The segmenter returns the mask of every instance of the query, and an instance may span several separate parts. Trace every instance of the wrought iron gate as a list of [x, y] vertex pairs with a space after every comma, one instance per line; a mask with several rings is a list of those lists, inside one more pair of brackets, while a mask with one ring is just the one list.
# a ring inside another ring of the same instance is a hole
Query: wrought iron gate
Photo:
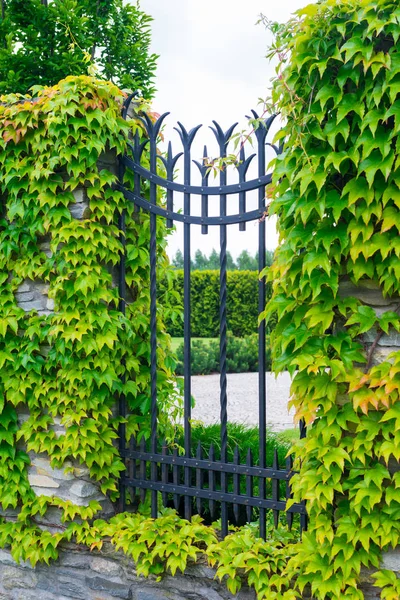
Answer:
[[[271, 183], [271, 174], [266, 174], [266, 154], [267, 136], [275, 116], [268, 117], [255, 131], [258, 152], [246, 158], [243, 146], [237, 166], [238, 183], [228, 183], [226, 169], [220, 170], [218, 186], [209, 185], [209, 170], [205, 160], [201, 163], [191, 160], [191, 146], [200, 125], [188, 131], [180, 122], [177, 129], [181, 140], [183, 151], [174, 156], [170, 142], [166, 157], [157, 153], [157, 141], [166, 113], [154, 123], [146, 114], [141, 117], [147, 133], [150, 152], [150, 170], [141, 165], [142, 146], [137, 135], [128, 153], [120, 159], [120, 181], [119, 188], [127, 199], [139, 209], [150, 212], [150, 305], [151, 351], [151, 437], [148, 444], [143, 440], [137, 445], [134, 439], [127, 445], [124, 434], [120, 436], [120, 453], [128, 467], [121, 477], [121, 489], [123, 498], [126, 489], [151, 490], [152, 517], [157, 516], [157, 497], [160, 492], [165, 505], [170, 498], [177, 509], [183, 497], [183, 515], [189, 519], [194, 511], [201, 513], [207, 501], [212, 519], [217, 514], [216, 507], [220, 505], [221, 527], [224, 537], [227, 533], [231, 512], [236, 520], [239, 514], [239, 506], [243, 507], [248, 521], [252, 521], [255, 508], [259, 517], [260, 535], [265, 538], [267, 511], [272, 511], [275, 525], [277, 525], [280, 513], [286, 509], [286, 499], [291, 496], [290, 479], [293, 474], [291, 458], [287, 458], [284, 467], [280, 466], [276, 451], [272, 464], [267, 465], [266, 456], [267, 414], [266, 391], [266, 329], [263, 320], [258, 326], [259, 455], [255, 465], [250, 452], [242, 463], [236, 447], [233, 463], [227, 460], [227, 276], [227, 228], [238, 223], [240, 232], [246, 230], [246, 222], [258, 221], [258, 255], [260, 272], [264, 269], [266, 244], [265, 217], [265, 187]], [[194, 457], [191, 450], [191, 303], [190, 295], [191, 247], [191, 225], [200, 225], [202, 234], [207, 234], [210, 226], [219, 227], [220, 235], [220, 404], [221, 450], [219, 458], [211, 447], [207, 458], [199, 445]], [[183, 223], [184, 253], [184, 455], [161, 445], [157, 439], [157, 367], [156, 306], [157, 298], [156, 259], [156, 218], [165, 218], [168, 226], [172, 228], [174, 221]], [[224, 132], [215, 120], [212, 129], [219, 147], [219, 156], [224, 159], [235, 125]], [[301, 529], [306, 527], [306, 513], [304, 504], [293, 504], [286, 513], [287, 522], [291, 527], [294, 513], [299, 513]], [[246, 194], [255, 189], [258, 194], [258, 209], [248, 211], [246, 207]], [[264, 278], [259, 280], [258, 299], [259, 313], [265, 309], [266, 291]], [[125, 169], [130, 169], [135, 174], [133, 191], [126, 189], [122, 183]], [[208, 216], [208, 201], [210, 196], [219, 198], [219, 216]], [[184, 184], [173, 181], [175, 165], [182, 155]], [[125, 288], [123, 263], [120, 272], [120, 310], [125, 311]], [[246, 180], [248, 167], [256, 155], [258, 163], [258, 176], [250, 181]], [[236, 194], [239, 200], [239, 213], [228, 214], [228, 198]], [[201, 175], [201, 185], [191, 185], [192, 162], [196, 163]], [[183, 194], [183, 213], [174, 210], [174, 192]], [[192, 195], [201, 197], [201, 215], [192, 214]], [[166, 191], [166, 207], [157, 204], [157, 191], [158, 185]], [[145, 180], [150, 186], [150, 201], [141, 196], [141, 184]], [[157, 160], [163, 160], [167, 177], [161, 177], [157, 170]], [[120, 401], [120, 415], [127, 415], [123, 396]], [[125, 102], [123, 113], [125, 119], [132, 97]], [[122, 232], [126, 228], [122, 214], [119, 225]], [[259, 490], [254, 494], [253, 485], [256, 480]], [[266, 481], [270, 482], [270, 492], [267, 497]], [[285, 482], [283, 495], [281, 482]], [[305, 434], [300, 426], [300, 436]]]

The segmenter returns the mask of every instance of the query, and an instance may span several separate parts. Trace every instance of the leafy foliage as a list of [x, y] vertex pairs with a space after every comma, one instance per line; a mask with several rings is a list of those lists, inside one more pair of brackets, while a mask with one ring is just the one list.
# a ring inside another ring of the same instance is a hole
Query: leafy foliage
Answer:
[[[227, 312], [228, 330], [236, 337], [242, 337], [258, 332], [258, 271], [227, 271]], [[191, 276], [191, 324], [193, 337], [219, 337], [219, 271], [204, 271], [192, 271]], [[160, 280], [159, 293], [161, 298], [165, 290], [169, 291], [171, 304], [177, 308], [178, 313], [166, 319], [167, 331], [174, 337], [183, 337], [183, 322], [178, 310], [183, 308], [183, 271], [178, 270], [173, 273], [174, 277], [170, 276], [168, 280]], [[273, 328], [276, 319], [272, 318], [269, 324], [268, 331]], [[271, 284], [267, 283], [267, 299], [271, 294]]]
[[144, 98], [150, 98], [154, 92], [152, 83], [157, 57], [149, 52], [151, 18], [140, 10], [138, 3], [125, 3], [121, 0], [57, 0], [50, 2], [39, 0], [1, 0], [0, 33], [0, 93], [26, 93], [33, 85], [54, 85], [67, 76], [84, 74], [89, 66], [91, 71], [96, 70], [98, 75], [124, 88], [141, 91]]
[[[258, 337], [256, 333], [242, 338], [227, 335], [227, 372], [231, 373], [258, 372]], [[191, 371], [192, 375], [202, 375], [212, 373], [219, 372], [220, 351], [219, 344], [219, 339], [213, 339], [209, 341], [204, 341], [200, 339], [192, 341], [191, 364]], [[176, 353], [177, 361], [176, 373], [183, 376], [184, 370], [184, 347], [183, 342], [178, 348]], [[269, 340], [267, 338], [266, 347], [266, 370], [271, 370], [271, 356]]]
[[[48, 455], [53, 467], [62, 467], [68, 461], [88, 466], [90, 475], [114, 501], [118, 495], [117, 480], [124, 466], [115, 443], [120, 420], [113, 413], [117, 394], [124, 393], [128, 404], [127, 436], [140, 428], [142, 436], [149, 436], [150, 359], [149, 306], [149, 215], [141, 214], [140, 218], [113, 187], [117, 175], [100, 165], [98, 159], [124, 152], [130, 130], [140, 130], [139, 121], [134, 119], [128, 124], [120, 116], [122, 93], [112, 84], [82, 76], [66, 78], [53, 88], [34, 88], [35, 97], [4, 96], [1, 107], [0, 167], [3, 210], [0, 225], [0, 289], [2, 301], [0, 312], [0, 499], [3, 509], [21, 507], [18, 529], [11, 531], [17, 545], [28, 539], [34, 558], [39, 534], [29, 516], [47, 507], [36, 500], [27, 480], [26, 465], [30, 462], [25, 450]], [[160, 304], [158, 322], [158, 390], [160, 431], [171, 440], [175, 434], [174, 424], [180, 413], [180, 399], [173, 375], [175, 364], [161, 316], [168, 307]], [[26, 281], [43, 281], [55, 306], [54, 314], [38, 314], [35, 309], [26, 314], [18, 305], [16, 295], [21, 284]], [[126, 210], [126, 276], [130, 299], [125, 316], [118, 309], [118, 289], [113, 282], [122, 249], [117, 220], [121, 210]], [[61, 508], [69, 519], [72, 512], [89, 519], [102, 507], [97, 503], [88, 513], [86, 508], [65, 506], [62, 500], [55, 498], [45, 501]], [[165, 224], [159, 221], [157, 233], [158, 269], [167, 270]], [[73, 219], [69, 207], [74, 203], [76, 190], [84, 193], [89, 203], [82, 220]], [[16, 408], [22, 405], [29, 416], [19, 427], [17, 421]], [[57, 436], [54, 429], [56, 419], [65, 427], [65, 433]], [[9, 541], [9, 524], [0, 525], [0, 534]], [[47, 239], [51, 252], [44, 253], [41, 245]]]
[[258, 538], [250, 526], [240, 529], [227, 537], [221, 542], [210, 545], [207, 552], [211, 566], [217, 566], [217, 576], [220, 580], [225, 579], [228, 589], [232, 594], [236, 594], [242, 586], [242, 580], [244, 575], [248, 584], [256, 590], [258, 600], [294, 600], [301, 597], [296, 589], [293, 589], [293, 584], [290, 573], [286, 569], [290, 557], [296, 553], [295, 535], [282, 528], [272, 532], [267, 541]]
[[[373, 367], [373, 352], [381, 334], [400, 330], [400, 317], [396, 306], [400, 289], [399, 276], [400, 121], [398, 110], [400, 94], [400, 7], [393, 0], [325, 0], [300, 10], [286, 26], [273, 26], [277, 39], [270, 53], [280, 55], [272, 100], [287, 122], [277, 138], [285, 138], [285, 151], [275, 159], [274, 196], [269, 213], [277, 215], [281, 242], [270, 272], [274, 293], [264, 315], [275, 315], [279, 321], [271, 336], [275, 371], [287, 369], [294, 375], [291, 403], [309, 426], [307, 437], [295, 445], [298, 474], [293, 479], [294, 501], [306, 500], [310, 526], [287, 567], [297, 574], [297, 589], [301, 592], [309, 584], [316, 599], [364, 598], [358, 584], [361, 567], [378, 567], [381, 552], [400, 543], [400, 506], [399, 475], [391, 465], [400, 458], [399, 351]], [[394, 309], [376, 311], [356, 297], [342, 293], [344, 282], [369, 286], [393, 298]], [[398, 597], [394, 578], [378, 574], [377, 582], [385, 585], [382, 597]], [[365, 333], [376, 342], [366, 346]]]
[[[204, 524], [199, 516], [194, 516], [190, 522], [180, 518], [172, 509], [164, 509], [156, 520], [140, 514], [122, 513], [112, 518], [109, 522], [99, 519], [81, 524], [69, 523], [61, 533], [54, 534], [35, 528], [26, 529], [24, 543], [18, 543], [13, 537], [13, 527], [18, 537], [22, 525], [20, 521], [2, 527], [0, 535], [0, 546], [9, 545], [13, 556], [16, 560], [29, 560], [33, 566], [40, 560], [47, 563], [58, 558], [61, 542], [74, 540], [79, 544], [88, 546], [92, 551], [101, 551], [105, 541], [110, 542], [117, 550], [121, 550], [135, 561], [137, 574], [145, 577], [152, 576], [159, 580], [164, 573], [175, 575], [179, 569], [182, 573], [190, 565], [204, 559], [217, 568], [217, 577], [226, 581], [227, 587], [234, 593], [241, 588], [244, 581], [256, 590], [258, 599], [281, 598], [291, 600], [299, 597], [296, 592], [289, 592], [291, 583], [285, 571], [289, 559], [296, 549], [297, 532], [291, 533], [282, 528], [268, 530], [268, 543], [256, 536], [256, 528], [251, 525], [241, 528], [232, 528], [232, 533], [223, 541], [218, 541], [218, 531]], [[42, 511], [47, 499], [36, 499], [35, 513]], [[279, 590], [286, 590], [283, 596], [277, 595]]]

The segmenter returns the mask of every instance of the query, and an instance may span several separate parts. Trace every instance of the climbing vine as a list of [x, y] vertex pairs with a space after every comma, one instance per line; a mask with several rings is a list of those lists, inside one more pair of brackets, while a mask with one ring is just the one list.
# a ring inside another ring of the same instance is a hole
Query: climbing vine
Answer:
[[[271, 98], [286, 122], [278, 137], [286, 142], [284, 152], [275, 159], [273, 200], [269, 212], [278, 216], [280, 243], [270, 275], [273, 285], [273, 297], [264, 314], [278, 316], [278, 323], [272, 337], [275, 372], [289, 370], [293, 377], [291, 405], [308, 426], [308, 435], [295, 446], [298, 474], [293, 478], [294, 501], [307, 500], [309, 527], [287, 567], [296, 576], [299, 593], [309, 584], [314, 598], [364, 598], [359, 586], [361, 567], [379, 568], [381, 553], [400, 544], [400, 422], [399, 375], [400, 351], [396, 349], [400, 322], [399, 310], [400, 152], [400, 7], [393, 0], [325, 0], [300, 10], [286, 26], [273, 26], [277, 37], [272, 52], [280, 58]], [[375, 582], [384, 586], [381, 598], [399, 598], [396, 575], [378, 571]]]
[[[285, 151], [276, 159], [270, 213], [278, 216], [281, 241], [270, 276], [275, 290], [264, 315], [279, 318], [273, 336], [276, 373], [288, 369], [293, 376], [292, 405], [308, 427], [307, 437], [295, 444], [297, 474], [293, 479], [294, 502], [306, 500], [310, 526], [299, 542], [282, 534], [266, 545], [247, 528], [235, 532], [222, 542], [196, 518], [191, 525], [167, 510], [156, 522], [141, 515], [121, 515], [108, 522], [95, 519], [100, 504], [79, 507], [54, 496], [35, 498], [27, 477], [28, 451], [48, 454], [54, 467], [87, 465], [90, 475], [113, 500], [117, 498], [116, 481], [123, 465], [113, 442], [117, 437], [118, 419], [112, 416], [116, 395], [125, 392], [130, 408], [127, 430], [147, 435], [149, 370], [148, 315], [148, 219], [135, 213], [113, 188], [116, 175], [98, 164], [103, 152], [123, 152], [129, 132], [141, 126], [136, 120], [127, 125], [119, 116], [121, 94], [115, 86], [86, 77], [68, 78], [53, 88], [34, 89], [32, 99], [8, 95], [1, 106], [0, 173], [3, 207], [0, 237], [0, 290], [2, 298], [0, 321], [0, 482], [3, 508], [18, 507], [18, 516], [0, 524], [0, 545], [10, 546], [16, 559], [55, 560], [60, 542], [72, 539], [99, 550], [105, 537], [136, 559], [143, 574], [159, 575], [166, 569], [173, 573], [204, 553], [235, 593], [245, 573], [260, 598], [295, 599], [308, 587], [315, 599], [363, 599], [359, 578], [362, 567], [375, 568], [376, 585], [382, 588], [382, 598], [397, 600], [400, 584], [394, 573], [379, 568], [382, 552], [399, 545], [400, 533], [400, 351], [396, 350], [400, 321], [399, 235], [400, 169], [400, 9], [394, 0], [325, 0], [301, 10], [286, 26], [276, 28], [276, 51], [280, 59], [272, 100], [286, 121], [277, 139], [285, 139]], [[173, 437], [169, 416], [180, 411], [172, 376], [174, 364], [160, 317], [159, 324], [159, 392], [161, 433]], [[130, 302], [125, 318], [117, 309], [118, 293], [113, 281], [122, 245], [115, 218], [123, 207], [127, 209], [127, 261]], [[24, 313], [15, 299], [21, 284], [37, 280], [46, 285], [55, 310], [50, 314]], [[40, 519], [51, 506], [61, 509], [63, 528], [56, 534], [40, 529]], [[83, 220], [72, 219], [70, 208], [79, 189], [83, 189], [89, 203]], [[158, 224], [159, 268], [165, 268], [165, 230]], [[16, 409], [24, 405], [29, 417], [18, 424]], [[58, 418], [66, 432], [56, 436], [54, 425]], [[126, 367], [128, 376], [124, 383], [120, 376]], [[79, 515], [84, 524], [70, 522]]]
[[[83, 466], [88, 469], [89, 475], [114, 502], [118, 496], [117, 480], [124, 466], [115, 443], [121, 419], [115, 415], [116, 398], [123, 392], [129, 405], [125, 428], [128, 436], [140, 429], [140, 436], [149, 436], [149, 388], [150, 382], [149, 307], [149, 217], [144, 214], [137, 215], [114, 187], [117, 177], [110, 164], [115, 166], [115, 155], [123, 153], [130, 133], [137, 130], [144, 136], [138, 118], [126, 122], [120, 116], [123, 97], [119, 89], [110, 83], [81, 76], [67, 78], [52, 88], [33, 88], [31, 96], [10, 95], [1, 98], [0, 183], [2, 206], [0, 226], [0, 430], [0, 500], [3, 509], [20, 509], [19, 527], [13, 530], [14, 541], [26, 543], [29, 528], [31, 542], [42, 535], [33, 524], [35, 497], [27, 477], [30, 452], [50, 457], [52, 468], [64, 468], [67, 472]], [[158, 366], [159, 432], [168, 439], [174, 438], [174, 425], [180, 413], [180, 396], [173, 378], [174, 362], [160, 312], [158, 326]], [[122, 249], [117, 217], [122, 210], [126, 211], [126, 273], [129, 301], [125, 317], [118, 309], [117, 267]], [[18, 305], [18, 298], [27, 282], [39, 282], [47, 292], [49, 310], [27, 312]], [[55, 496], [40, 507], [57, 506], [67, 518], [92, 518], [101, 507], [97, 501], [86, 507], [78, 507]], [[158, 269], [167, 269], [165, 225], [160, 220], [157, 231]], [[71, 211], [78, 197], [85, 200], [82, 219], [74, 218]], [[168, 293], [164, 293], [159, 310], [168, 315]], [[17, 410], [27, 417], [18, 423]], [[0, 532], [6, 532], [9, 524], [3, 523]], [[56, 424], [64, 430], [56, 432]]]

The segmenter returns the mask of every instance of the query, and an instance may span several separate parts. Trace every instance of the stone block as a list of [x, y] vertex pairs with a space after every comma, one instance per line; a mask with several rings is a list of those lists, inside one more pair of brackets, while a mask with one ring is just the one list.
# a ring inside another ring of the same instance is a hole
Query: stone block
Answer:
[[383, 307], [379, 307], [377, 306], [373, 307], [375, 313], [377, 317], [381, 317], [387, 312], [394, 312], [398, 309], [399, 305], [398, 303], [394, 303]]
[[4, 550], [0, 549], [0, 564], [14, 566], [16, 566], [16, 563], [12, 557], [10, 553]]
[[54, 311], [55, 303], [54, 299], [50, 298], [48, 298], [46, 304], [46, 308], [51, 311]]
[[17, 293], [28, 292], [31, 290], [32, 281], [31, 283], [29, 280], [25, 280], [18, 288]]
[[[52, 468], [50, 464], [50, 460], [42, 457], [35, 456], [31, 458], [31, 464], [36, 467], [37, 474], [50, 477], [54, 479], [65, 481], [69, 481], [74, 479], [74, 475], [71, 473], [65, 473], [65, 467], [70, 465], [66, 465], [62, 469]], [[50, 485], [45, 487], [51, 487]]]
[[83, 203], [85, 200], [85, 192], [84, 188], [78, 188], [73, 191], [73, 195], [76, 203]]
[[73, 598], [79, 600], [87, 600], [87, 592], [86, 585], [84, 581], [79, 581], [73, 573], [68, 576], [58, 576], [55, 583], [59, 592], [65, 595], [69, 598]]
[[34, 572], [30, 570], [19, 568], [11, 566], [6, 566], [1, 571], [1, 581], [4, 589], [8, 590], [22, 588], [26, 588], [31, 589], [36, 587], [38, 582], [38, 578]]
[[83, 498], [88, 498], [99, 494], [99, 490], [96, 486], [89, 482], [83, 481], [76, 481], [71, 487], [69, 491], [76, 496]]
[[40, 250], [48, 257], [50, 258], [54, 255], [53, 254], [50, 247], [50, 243], [49, 242], [45, 242], [39, 245]]
[[115, 579], [111, 580], [101, 577], [96, 576], [92, 577], [87, 576], [85, 579], [87, 586], [92, 590], [99, 591], [103, 591], [109, 594], [110, 596], [123, 599], [124, 600], [131, 600], [130, 585], [125, 584], [121, 580], [117, 581]]
[[34, 474], [29, 472], [28, 476], [29, 482], [32, 487], [47, 488], [54, 488], [56, 489], [60, 487], [60, 484], [56, 482], [53, 478], [43, 475]]
[[44, 309], [47, 301], [46, 299], [42, 300], [36, 300], [24, 302], [20, 302], [18, 303], [19, 307], [23, 309], [25, 312], [29, 312], [32, 310], [36, 310], [40, 311]]
[[34, 294], [30, 291], [26, 291], [28, 292], [17, 292], [15, 295], [16, 299], [18, 303], [32, 301], [34, 298]]
[[55, 488], [50, 488], [42, 487], [30, 486], [32, 487], [32, 491], [34, 492], [36, 496], [46, 496], [51, 497], [55, 496], [60, 497], [59, 493], [55, 491]]
[[54, 429], [55, 436], [58, 438], [63, 435], [65, 435], [66, 430], [64, 429], [66, 428], [61, 428], [63, 429]]
[[350, 297], [355, 297], [365, 304], [375, 307], [385, 306], [387, 307], [394, 304], [398, 305], [400, 302], [400, 297], [388, 297], [384, 298], [377, 282], [370, 280], [360, 280], [357, 286], [350, 281], [341, 281], [339, 285], [339, 295], [341, 298]]
[[122, 574], [122, 569], [120, 565], [116, 562], [99, 557], [95, 557], [92, 561], [91, 565], [91, 569], [96, 572], [105, 575], [112, 577], [119, 576]]
[[163, 593], [158, 590], [154, 589], [155, 590], [138, 590], [133, 592], [133, 597], [132, 595], [133, 600], [169, 600], [169, 598], [163, 594]]
[[254, 590], [247, 588], [243, 588], [238, 592], [237, 596], [237, 600], [256, 600], [256, 595]]
[[85, 201], [81, 203], [73, 204], [69, 206], [69, 209], [71, 214], [73, 218], [80, 220], [84, 218], [85, 213], [88, 209], [88, 205]]
[[77, 477], [85, 477], [89, 475], [89, 471], [90, 472], [88, 467], [80, 466], [78, 467], [74, 467], [73, 472], [73, 474]]
[[[50, 593], [45, 592], [44, 590], [40, 590], [40, 594], [38, 591], [29, 591], [25, 590], [12, 597], [12, 600], [71, 600], [71, 596], [67, 596], [61, 595], [57, 592], [56, 594]], [[0, 599], [1, 600], [1, 595]]]
[[[400, 349], [395, 346], [381, 346], [377, 345], [374, 350], [372, 360], [372, 366], [374, 366], [388, 360], [392, 363], [393, 359], [388, 359], [388, 357], [391, 353], [396, 352]], [[369, 350], [370, 346], [366, 349]]]
[[93, 557], [89, 556], [86, 552], [61, 552], [58, 560], [58, 564], [63, 567], [67, 567], [73, 569], [90, 569]]
[[[396, 351], [400, 345], [400, 333], [393, 330], [388, 334], [384, 334], [378, 339], [377, 345], [381, 347], [394, 347]], [[378, 334], [376, 328], [374, 328], [366, 332], [363, 336], [364, 341], [368, 343], [373, 343], [377, 337]]]
[[389, 551], [383, 554], [382, 559], [381, 568], [386, 569], [400, 573], [400, 547]]
[[38, 574], [38, 587], [40, 591], [39, 593], [42, 594], [42, 590], [46, 593], [53, 594], [55, 598], [59, 598], [60, 596], [64, 596], [70, 599], [82, 600], [86, 600], [87, 595], [84, 582], [79, 580], [73, 572], [68, 576], [60, 575], [56, 568], [50, 571], [43, 569]]
[[48, 295], [49, 291], [49, 284], [41, 282], [35, 281], [35, 287], [38, 292], [39, 293], [43, 295]]

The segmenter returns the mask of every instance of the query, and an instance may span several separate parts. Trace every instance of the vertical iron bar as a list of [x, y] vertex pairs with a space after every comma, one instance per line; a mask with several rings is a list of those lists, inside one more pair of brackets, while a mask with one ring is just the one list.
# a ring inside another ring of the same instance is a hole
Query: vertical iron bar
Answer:
[[[168, 163], [172, 165], [171, 171], [167, 170], [167, 178], [172, 181], [173, 177], [173, 162], [172, 147], [171, 142], [169, 142], [168, 147]], [[167, 201], [166, 205], [167, 207], [167, 211], [173, 211], [173, 190], [167, 188]], [[167, 219], [166, 224], [167, 228], [173, 228], [173, 219]]]
[[[163, 484], [167, 484], [168, 482], [168, 465], [162, 462], [161, 465], [161, 479]], [[168, 447], [166, 441], [164, 440], [162, 444], [162, 456], [166, 456], [169, 454], [168, 449]], [[165, 508], [167, 506], [168, 498], [168, 493], [166, 492], [162, 492], [162, 501]]]
[[[259, 377], [259, 463], [261, 468], [266, 468], [266, 350], [265, 346], [266, 342], [266, 333], [265, 320], [263, 319], [259, 325], [258, 371]], [[259, 224], [259, 245], [258, 249], [259, 259], [259, 274], [263, 271], [265, 267], [266, 236], [265, 227], [265, 220], [260, 219]], [[260, 178], [265, 175], [265, 133], [259, 131], [258, 140], [258, 173]], [[265, 310], [266, 298], [266, 291], [265, 276], [259, 279], [258, 289], [258, 308], [259, 314]], [[260, 508], [260, 536], [265, 539], [266, 535], [266, 509]], [[265, 207], [265, 191], [264, 187], [260, 187], [258, 191], [258, 207], [261, 209]], [[266, 483], [264, 478], [260, 478], [259, 483], [259, 493], [260, 499], [265, 499], [265, 487]]]
[[[286, 482], [286, 501], [287, 501], [292, 498], [292, 494], [290, 482], [289, 478]], [[286, 511], [286, 517], [289, 529], [290, 530], [292, 529], [293, 521], [293, 513], [291, 512]], [[293, 464], [293, 460], [291, 456], [286, 457], [286, 469], [288, 473], [292, 470]]]
[[[184, 444], [185, 456], [191, 457], [191, 294], [190, 290], [191, 270], [191, 232], [189, 223], [184, 223]], [[184, 145], [184, 185], [189, 187], [190, 183], [191, 160], [190, 149], [190, 144], [187, 139]], [[185, 495], [184, 502], [184, 515], [186, 519], [190, 519], [191, 515], [191, 498]], [[190, 193], [184, 192], [184, 215], [190, 215]], [[186, 487], [190, 486], [190, 468], [184, 467], [184, 483]]]
[[[246, 495], [251, 498], [253, 497], [253, 476], [249, 475], [246, 475]], [[246, 462], [246, 466], [251, 467], [253, 466], [253, 458], [251, 449], [249, 448], [247, 453]], [[247, 522], [251, 523], [252, 519], [252, 507], [248, 505], [246, 508], [246, 514]]]
[[[175, 485], [179, 485], [179, 468], [177, 464], [174, 464], [172, 468], [173, 482]], [[178, 494], [174, 494], [173, 497], [174, 507], [177, 512], [179, 509], [180, 500], [180, 496]], [[173, 457], [176, 458], [178, 457], [178, 451], [176, 447], [173, 450]]]
[[[132, 458], [131, 457], [130, 462], [129, 477], [132, 479], [136, 479], [136, 459]], [[130, 451], [134, 452], [137, 448], [135, 437], [132, 435], [130, 439]], [[131, 495], [130, 495], [132, 505], [135, 501], [136, 491], [136, 487], [132, 487], [131, 490]]]
[[[202, 182], [202, 186], [207, 187], [209, 174], [207, 172], [207, 168], [204, 169], [207, 156], [207, 148], [208, 147], [204, 146], [203, 155], [203, 163]], [[201, 217], [208, 217], [208, 194], [202, 194], [201, 199]], [[201, 230], [202, 234], [208, 234], [208, 225], [202, 225]]]
[[[157, 218], [155, 213], [150, 213], [150, 335], [151, 357], [150, 367], [151, 381], [151, 407], [150, 411], [151, 429], [151, 435], [150, 444], [152, 453], [157, 452], [157, 308], [156, 303], [157, 285], [156, 278], [157, 256], [157, 241], [156, 236]], [[150, 172], [156, 174], [157, 172], [157, 158], [156, 135], [150, 136]], [[157, 490], [151, 490], [151, 514], [152, 518], [157, 518]], [[150, 202], [153, 206], [157, 204], [157, 185], [150, 180]], [[157, 479], [157, 466], [155, 462], [151, 462], [151, 479], [154, 483]]]
[[[119, 235], [119, 239], [121, 246], [119, 261], [118, 286], [119, 298], [118, 310], [125, 316], [126, 311], [126, 211], [124, 209], [120, 211], [118, 221]], [[123, 513], [126, 509], [126, 487], [124, 479], [127, 474], [126, 470], [122, 475], [119, 482], [120, 500], [120, 508]], [[120, 454], [126, 447], [126, 424], [123, 422], [119, 424], [119, 442]], [[119, 394], [119, 416], [125, 420], [127, 414], [126, 397], [124, 391]], [[121, 161], [119, 161], [118, 168], [118, 175], [119, 183], [122, 187], [124, 178], [125, 168]], [[126, 384], [125, 357], [122, 357], [121, 362], [123, 369], [121, 376], [122, 387]], [[126, 467], [126, 460], [124, 460]]]
[[[221, 461], [226, 463], [227, 459], [227, 225], [223, 223], [220, 227], [220, 410], [221, 432]], [[221, 533], [224, 538], [228, 533], [228, 508], [226, 502], [221, 502], [221, 520], [222, 526]], [[220, 194], [220, 217], [225, 217], [227, 213], [227, 199], [226, 194]], [[227, 478], [225, 472], [221, 472], [221, 489], [224, 494], [227, 490]], [[227, 180], [225, 167], [220, 171], [220, 183], [221, 187], [226, 185]], [[220, 155], [222, 158], [226, 156], [226, 145], [220, 142]]]
[[[240, 495], [240, 474], [233, 474], [233, 492], [236, 496]], [[234, 451], [233, 463], [236, 465], [240, 465], [240, 458], [239, 449], [236, 444]], [[239, 504], [233, 504], [233, 511], [237, 526], [239, 523]]]
[[[239, 214], [244, 214], [246, 211], [246, 192], [241, 191], [239, 194]], [[242, 144], [240, 151], [240, 162], [244, 167], [245, 159], [245, 152]], [[245, 180], [245, 169], [239, 169], [239, 183], [243, 183]], [[239, 231], [246, 231], [246, 223], [242, 221], [239, 225]]]
[[[279, 500], [279, 492], [280, 480], [273, 477], [272, 480], [272, 500], [277, 503]], [[276, 449], [274, 449], [273, 464], [272, 466], [274, 471], [278, 470], [279, 468], [278, 454]], [[277, 529], [279, 520], [279, 510], [273, 509], [273, 513], [274, 525]]]
[[[140, 478], [144, 483], [147, 479], [147, 472], [146, 474], [147, 469], [146, 468], [147, 464], [145, 459], [141, 459], [140, 462], [139, 472], [140, 474]], [[140, 452], [145, 453], [146, 453], [146, 442], [144, 437], [143, 436], [140, 442]], [[146, 498], [146, 490], [147, 489], [143, 488], [140, 491], [140, 500], [142, 504], [145, 502]]]
[[[141, 145], [140, 140], [139, 131], [137, 130], [134, 137], [134, 160], [139, 166], [142, 151], [145, 145]], [[134, 190], [136, 194], [140, 195], [140, 176], [138, 173], [134, 173]], [[134, 209], [135, 213], [140, 212], [140, 207], [135, 204]]]
[[[300, 533], [307, 530], [308, 521], [308, 517], [306, 512], [305, 514], [300, 514]], [[299, 423], [300, 433], [300, 439], [302, 439], [306, 437], [307, 431], [306, 425], [304, 420], [302, 418]], [[307, 506], [306, 505], [305, 501], [302, 502], [303, 506]]]
[[[204, 477], [203, 470], [201, 469], [196, 469], [196, 485], [197, 489], [201, 490], [203, 489]], [[198, 444], [196, 452], [196, 457], [198, 460], [202, 460], [203, 456], [201, 444], [199, 441]], [[199, 496], [196, 501], [197, 509], [198, 514], [201, 515], [203, 511], [202, 508], [202, 500]]]
[[[224, 222], [224, 218], [227, 214], [227, 196], [222, 189], [227, 182], [226, 168], [223, 166], [220, 172], [220, 184], [221, 188], [220, 201], [220, 287], [220, 403], [221, 439], [221, 462], [227, 462], [227, 363], [226, 357], [227, 351], [227, 226]], [[213, 121], [215, 128], [211, 128], [215, 135], [219, 145], [220, 154], [220, 158], [225, 158], [228, 145], [230, 139], [233, 131], [237, 124], [232, 125], [225, 133], [223, 131], [217, 122]], [[224, 537], [228, 534], [228, 507], [226, 502], [221, 502], [221, 518], [222, 528], [221, 532]], [[221, 492], [227, 493], [227, 475], [223, 470], [221, 473]]]
[[[216, 487], [215, 476], [215, 471], [208, 471], [209, 485], [209, 490], [214, 492]], [[211, 519], [215, 519], [215, 507], [216, 509], [215, 500], [209, 499], [209, 507]], [[210, 462], [215, 462], [215, 453], [214, 444], [212, 443], [209, 450], [209, 458]]]

